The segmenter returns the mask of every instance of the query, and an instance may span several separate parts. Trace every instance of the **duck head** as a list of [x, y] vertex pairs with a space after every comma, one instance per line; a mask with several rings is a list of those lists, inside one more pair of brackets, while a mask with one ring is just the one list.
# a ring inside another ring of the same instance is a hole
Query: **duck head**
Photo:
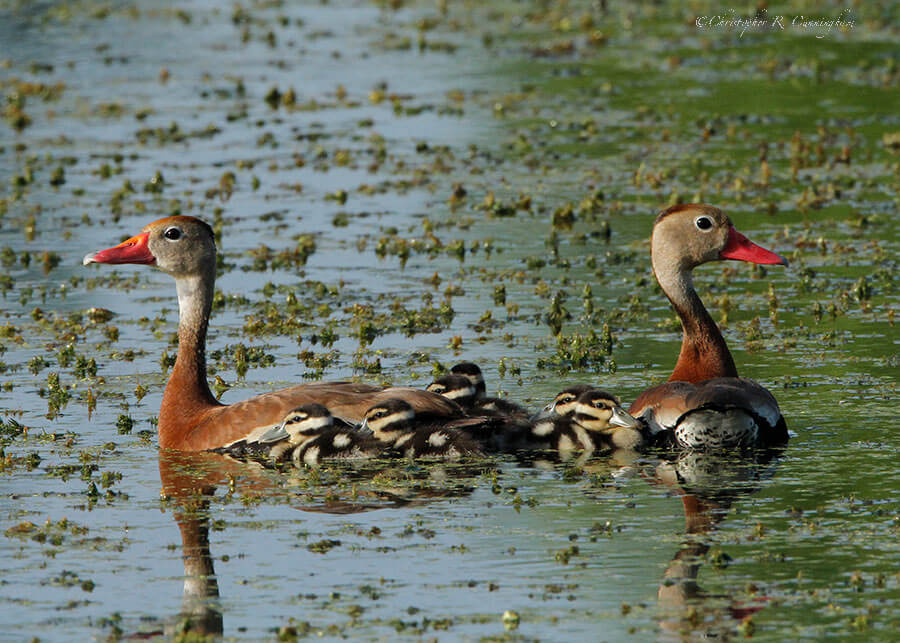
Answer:
[[415, 413], [411, 405], [401, 398], [390, 398], [372, 407], [366, 411], [365, 416], [360, 428], [362, 432], [370, 431], [373, 436], [381, 442], [390, 444], [395, 442], [404, 435], [413, 432]]
[[449, 374], [438, 378], [426, 387], [426, 390], [443, 396], [454, 401], [464, 408], [469, 408], [475, 403], [477, 391], [475, 386], [470, 379], [463, 375]]
[[604, 391], [595, 389], [584, 393], [580, 395], [574, 405], [574, 420], [587, 431], [606, 432], [614, 431], [618, 428], [638, 429], [642, 424], [622, 408], [618, 399], [611, 394]]
[[729, 218], [718, 208], [704, 204], [681, 204], [667, 209], [657, 217], [652, 234], [651, 247], [654, 269], [659, 274], [658, 266], [669, 270], [688, 271], [706, 262], [727, 259], [746, 261], [759, 264], [788, 264], [787, 260], [777, 254], [757, 245], [736, 230]]
[[482, 371], [478, 365], [472, 362], [461, 362], [450, 368], [450, 373], [454, 375], [460, 375], [466, 377], [472, 384], [475, 388], [476, 392], [476, 397], [479, 398], [486, 396], [486, 386]]
[[112, 264], [136, 264], [153, 265], [176, 278], [214, 274], [216, 262], [216, 249], [213, 229], [200, 219], [188, 216], [173, 216], [160, 219], [145, 226], [140, 233], [113, 247], [84, 256], [83, 264], [97, 263]]

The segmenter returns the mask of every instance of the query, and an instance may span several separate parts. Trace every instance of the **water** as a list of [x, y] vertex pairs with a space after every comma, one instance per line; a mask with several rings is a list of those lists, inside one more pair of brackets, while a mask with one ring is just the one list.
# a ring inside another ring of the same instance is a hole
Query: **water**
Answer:
[[[183, 4], [1, 3], [0, 36], [5, 125], [0, 148], [0, 249], [5, 275], [0, 332], [0, 413], [4, 423], [0, 612], [4, 639], [67, 640], [178, 632], [190, 612], [193, 626], [241, 640], [300, 634], [370, 638], [669, 639], [753, 634], [754, 638], [890, 638], [898, 625], [898, 511], [893, 420], [897, 380], [897, 154], [896, 8], [886, 3], [862, 7], [852, 30], [817, 39], [795, 31], [744, 34], [698, 29], [677, 5], [624, 9], [582, 4], [384, 7], [363, 3], [224, 5], [198, 1]], [[720, 204], [748, 237], [790, 258], [790, 269], [717, 264], [696, 271], [699, 290], [723, 329], [741, 372], [768, 385], [778, 397], [793, 435], [787, 451], [770, 462], [608, 461], [532, 466], [504, 456], [477, 467], [398, 467], [375, 476], [343, 470], [272, 473], [202, 455], [159, 457], [153, 429], [166, 377], [159, 358], [174, 354], [177, 313], [171, 280], [141, 267], [81, 267], [81, 258], [172, 212], [196, 215], [218, 226], [224, 260], [209, 341], [211, 371], [226, 383], [225, 402], [318, 376], [425, 385], [440, 365], [471, 358], [483, 364], [490, 389], [537, 408], [568, 382], [595, 381], [628, 400], [669, 373], [678, 351], [678, 325], [650, 273], [648, 237], [654, 213], [676, 198]], [[563, 362], [545, 318], [556, 295], [570, 315], [561, 331], [568, 338], [610, 326], [613, 352], [574, 369]], [[233, 349], [239, 343], [272, 357], [239, 377]], [[305, 264], [277, 259], [309, 233], [316, 247]], [[296, 92], [293, 106], [264, 100], [271, 88]], [[572, 228], [551, 221], [568, 202], [574, 207]], [[798, 3], [769, 9], [788, 16], [813, 13]], [[92, 321], [91, 307], [109, 309], [113, 319]], [[359, 340], [366, 322], [376, 331], [371, 345]], [[129, 434], [116, 430], [122, 415], [135, 423]], [[585, 311], [584, 285], [591, 284], [592, 314]], [[31, 121], [18, 132], [18, 106]], [[451, 204], [455, 183], [467, 194]], [[434, 312], [452, 306], [452, 322]]]

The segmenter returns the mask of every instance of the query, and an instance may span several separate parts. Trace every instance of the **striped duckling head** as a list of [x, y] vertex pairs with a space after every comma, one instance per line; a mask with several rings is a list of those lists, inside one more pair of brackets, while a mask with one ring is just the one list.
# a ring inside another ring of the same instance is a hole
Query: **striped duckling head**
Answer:
[[544, 407], [543, 413], [553, 416], [560, 416], [567, 417], [571, 416], [575, 413], [576, 405], [579, 397], [583, 394], [589, 391], [596, 390], [592, 386], [584, 384], [577, 384], [566, 388], [558, 393], [550, 404]]
[[366, 411], [364, 419], [360, 427], [362, 431], [370, 430], [375, 438], [381, 442], [391, 445], [404, 435], [414, 432], [415, 413], [411, 405], [401, 398], [390, 398], [377, 404]]
[[310, 403], [292, 409], [285, 417], [280, 426], [283, 431], [289, 435], [292, 440], [301, 439], [312, 437], [333, 426], [333, 417], [325, 406], [315, 403]]
[[486, 386], [482, 371], [478, 365], [472, 362], [462, 362], [451, 367], [450, 374], [463, 376], [468, 379], [475, 388], [476, 393], [475, 395], [476, 399], [486, 396]]
[[593, 389], [580, 394], [574, 403], [574, 419], [580, 426], [589, 431], [608, 433], [615, 432], [618, 428], [637, 429], [641, 427], [641, 423], [623, 409], [618, 399], [610, 393], [597, 389]]
[[477, 389], [475, 385], [468, 377], [458, 374], [450, 374], [437, 378], [425, 390], [439, 394], [455, 402], [465, 409], [469, 409], [475, 404], [477, 393]]

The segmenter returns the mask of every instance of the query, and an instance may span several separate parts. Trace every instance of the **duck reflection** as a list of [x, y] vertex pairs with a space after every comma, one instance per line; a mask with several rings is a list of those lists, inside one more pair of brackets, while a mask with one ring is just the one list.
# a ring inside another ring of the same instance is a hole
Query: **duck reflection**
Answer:
[[[353, 489], [349, 498], [331, 492], [318, 501], [306, 498], [299, 504], [295, 479], [281, 472], [212, 452], [185, 452], [162, 449], [159, 458], [159, 469], [163, 495], [169, 505], [181, 534], [184, 575], [182, 607], [178, 615], [166, 624], [164, 632], [152, 632], [176, 639], [186, 635], [219, 636], [223, 634], [223, 615], [209, 537], [211, 501], [216, 490], [221, 487], [248, 498], [258, 497], [273, 501], [281, 500], [298, 510], [315, 513], [350, 514], [387, 508], [409, 507], [470, 494], [473, 488], [471, 476], [483, 473], [483, 467], [461, 464], [441, 466], [439, 476], [434, 470], [413, 466], [370, 471], [369, 483], [373, 476], [381, 476], [381, 487], [376, 489]], [[319, 470], [308, 470], [307, 475], [320, 476]], [[345, 475], [349, 471], [343, 470], [336, 475]], [[394, 481], [393, 485], [383, 484], [388, 480]], [[295, 469], [292, 476], [301, 475]], [[328, 481], [323, 481], [325, 487], [329, 488]]]
[[206, 636], [223, 634], [223, 617], [219, 601], [219, 590], [210, 548], [209, 534], [210, 500], [218, 486], [225, 484], [232, 487], [239, 478], [248, 478], [252, 489], [261, 489], [274, 486], [257, 475], [251, 468], [213, 453], [193, 453], [162, 450], [159, 459], [159, 468], [163, 494], [173, 505], [173, 516], [181, 532], [184, 569], [184, 586], [181, 612], [166, 628], [165, 635], [171, 637], [193, 634]]
[[662, 614], [659, 624], [663, 632], [680, 633], [701, 631], [704, 637], [722, 637], [726, 639], [733, 634], [735, 629], [748, 630], [752, 614], [764, 608], [764, 599], [744, 603], [729, 595], [715, 595], [704, 591], [697, 581], [703, 564], [724, 565], [730, 560], [726, 553], [714, 553], [712, 534], [727, 515], [734, 502], [759, 490], [762, 481], [773, 476], [782, 450], [769, 449], [736, 454], [686, 452], [672, 455], [656, 465], [654, 474], [657, 481], [670, 487], [681, 497], [685, 518], [685, 539], [665, 570], [658, 592], [658, 599]]

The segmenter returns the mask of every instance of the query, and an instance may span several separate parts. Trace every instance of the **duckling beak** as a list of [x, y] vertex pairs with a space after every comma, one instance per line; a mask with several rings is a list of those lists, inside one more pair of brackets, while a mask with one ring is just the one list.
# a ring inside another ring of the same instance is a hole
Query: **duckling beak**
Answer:
[[543, 407], [541, 410], [531, 416], [530, 421], [534, 423], [544, 420], [554, 415], [555, 415], [555, 402], [551, 402]]
[[149, 234], [145, 232], [135, 236], [113, 247], [98, 251], [93, 254], [86, 255], [83, 260], [83, 266], [92, 263], [121, 264], [142, 264], [151, 265], [156, 263], [156, 259], [148, 248]]
[[628, 428], [639, 428], [641, 423], [618, 405], [614, 405], [612, 411], [612, 415], [609, 420], [610, 425]]
[[272, 427], [264, 433], [258, 437], [257, 442], [264, 444], [276, 442], [289, 438], [291, 436], [284, 427], [283, 423]]
[[368, 422], [366, 417], [360, 424], [357, 428], [357, 432], [364, 436], [369, 437], [373, 436], [374, 434], [373, 430], [369, 427]]

